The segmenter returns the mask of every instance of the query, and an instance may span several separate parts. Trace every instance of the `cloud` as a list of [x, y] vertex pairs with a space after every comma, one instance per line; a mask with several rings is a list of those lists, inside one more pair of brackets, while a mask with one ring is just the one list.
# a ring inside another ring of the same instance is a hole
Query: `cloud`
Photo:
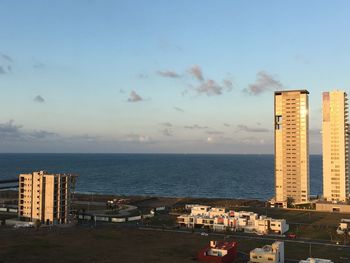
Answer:
[[12, 72], [12, 68], [13, 62], [12, 58], [8, 55], [1, 53], [0, 54], [0, 75], [3, 74], [11, 73]]
[[184, 112], [184, 110], [178, 107], [173, 107], [174, 109], [175, 110], [179, 112]]
[[143, 101], [143, 98], [134, 91], [131, 91], [130, 95], [128, 99], [128, 102], [138, 102]]
[[1, 57], [11, 63], [13, 62], [13, 59], [8, 55], [1, 53]]
[[140, 79], [144, 79], [148, 78], [148, 75], [146, 74], [141, 73], [137, 75], [137, 78]]
[[29, 135], [34, 138], [39, 139], [46, 139], [52, 137], [59, 137], [59, 135], [57, 133], [45, 131], [43, 130], [38, 130], [40, 131], [35, 131], [30, 133]]
[[223, 79], [223, 85], [226, 89], [231, 90], [233, 89], [233, 81], [231, 79], [225, 78], [227, 79]]
[[0, 74], [6, 74], [6, 72], [4, 68], [2, 67], [4, 66], [0, 66]]
[[173, 127], [173, 125], [169, 122], [163, 122], [165, 123], [160, 123], [160, 125], [167, 127]]
[[194, 65], [187, 71], [199, 82], [197, 86], [192, 85], [188, 85], [188, 89], [186, 89], [183, 93], [184, 96], [190, 89], [194, 90], [199, 94], [206, 94], [207, 96], [222, 95], [225, 90], [228, 91], [232, 90], [233, 86], [233, 82], [230, 78], [226, 78], [222, 80], [222, 84], [220, 84], [216, 81], [212, 79], [205, 79], [203, 75], [201, 67], [198, 65]]
[[42, 69], [46, 67], [46, 65], [44, 63], [37, 61], [33, 64], [33, 68], [38, 69]]
[[188, 72], [199, 81], [204, 81], [204, 77], [203, 76], [201, 67], [198, 65], [193, 65], [189, 70], [188, 68]]
[[240, 131], [249, 132], [258, 133], [269, 132], [269, 130], [265, 128], [255, 127], [250, 127], [246, 125], [240, 124], [236, 126], [238, 127], [237, 128], [236, 132], [242, 132]]
[[223, 135], [224, 133], [225, 132], [217, 131], [207, 131], [206, 133], [209, 135]]
[[184, 126], [185, 129], [198, 130], [208, 129], [210, 127], [205, 126], [201, 126], [197, 124], [193, 124], [195, 125], [188, 126]]
[[161, 131], [164, 136], [173, 136], [173, 131], [172, 129], [173, 125], [169, 122], [163, 122], [165, 123], [161, 123], [159, 124], [165, 127], [165, 128]]
[[227, 123], [222, 124], [226, 127], [231, 127], [231, 125]]
[[4, 123], [0, 123], [0, 141], [4, 140], [5, 141], [11, 140], [12, 141], [29, 141], [47, 139], [55, 137], [59, 137], [59, 135], [55, 133], [42, 130], [37, 131], [37, 130], [32, 131], [28, 130], [22, 130], [23, 126], [15, 124], [14, 120], [8, 120], [10, 121]]
[[163, 77], [174, 78], [179, 78], [182, 76], [180, 75], [179, 74], [175, 72], [170, 70], [166, 70], [162, 71], [158, 70], [160, 71], [157, 71], [157, 75], [158, 74]]
[[245, 137], [240, 140], [240, 143], [248, 145], [254, 145], [254, 146], [258, 145], [262, 145], [266, 144], [266, 141], [264, 139], [253, 137]]
[[173, 136], [173, 132], [171, 128], [166, 128], [162, 130], [162, 134], [165, 136], [170, 136], [168, 137]]
[[257, 73], [256, 82], [252, 84], [249, 85], [247, 89], [246, 87], [243, 91], [251, 95], [258, 95], [266, 91], [281, 89], [283, 88], [283, 86], [281, 82], [277, 80], [271, 75], [264, 71], [261, 71]]
[[124, 137], [123, 141], [129, 142], [140, 143], [144, 143], [152, 141], [150, 140], [152, 139], [148, 136], [135, 134], [128, 134]]
[[16, 125], [14, 124], [14, 120], [9, 120], [8, 122], [4, 123], [0, 123], [0, 136], [10, 135], [10, 136], [14, 135], [18, 135], [20, 133], [19, 130], [19, 129], [23, 127], [22, 125]]
[[37, 95], [33, 100], [38, 103], [44, 103], [45, 101], [45, 100], [42, 96], [38, 95]]
[[208, 79], [208, 80], [198, 86], [195, 90], [200, 94], [206, 94], [207, 96], [220, 95], [222, 94], [224, 88], [214, 81], [215, 80]]

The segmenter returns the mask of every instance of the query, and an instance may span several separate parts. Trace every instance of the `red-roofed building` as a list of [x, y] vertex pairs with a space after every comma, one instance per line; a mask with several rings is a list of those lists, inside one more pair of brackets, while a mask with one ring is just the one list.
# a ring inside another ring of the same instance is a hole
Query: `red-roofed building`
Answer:
[[200, 262], [222, 263], [233, 263], [237, 256], [237, 244], [238, 243], [234, 242], [210, 241], [210, 245], [207, 247], [199, 251], [197, 257]]

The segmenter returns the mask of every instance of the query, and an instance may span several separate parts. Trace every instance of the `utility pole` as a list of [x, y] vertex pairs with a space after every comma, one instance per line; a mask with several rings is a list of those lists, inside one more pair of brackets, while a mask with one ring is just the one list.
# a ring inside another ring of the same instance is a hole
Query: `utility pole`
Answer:
[[309, 243], [309, 255], [310, 259], [312, 256], [312, 252], [311, 243]]

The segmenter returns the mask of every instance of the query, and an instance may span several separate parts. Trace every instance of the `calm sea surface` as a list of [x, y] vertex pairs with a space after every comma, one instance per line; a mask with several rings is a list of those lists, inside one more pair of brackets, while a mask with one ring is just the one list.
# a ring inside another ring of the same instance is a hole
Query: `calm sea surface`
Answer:
[[[273, 155], [168, 155], [146, 154], [0, 154], [0, 179], [16, 178], [17, 174], [41, 170], [58, 173], [75, 173], [79, 175], [77, 186], [77, 192], [87, 192], [130, 195], [186, 196], [191, 197], [211, 197], [267, 199], [273, 197], [274, 180]], [[313, 154], [310, 158], [311, 188], [311, 194], [320, 194], [322, 190], [322, 156]]]

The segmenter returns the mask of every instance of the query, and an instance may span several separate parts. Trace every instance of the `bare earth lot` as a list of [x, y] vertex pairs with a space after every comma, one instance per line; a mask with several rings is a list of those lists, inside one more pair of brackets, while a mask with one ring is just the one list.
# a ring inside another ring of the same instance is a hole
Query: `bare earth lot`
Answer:
[[[10, 229], [0, 229], [0, 262], [105, 262], [180, 262], [195, 262], [194, 258], [198, 250], [208, 244], [209, 240], [224, 238], [219, 236], [203, 236], [192, 233], [180, 233], [163, 231], [143, 230], [132, 227], [101, 226], [96, 228], [80, 227], [53, 229], [22, 229], [18, 230]], [[340, 257], [350, 257], [350, 249], [324, 246], [325, 245], [312, 245], [312, 256], [317, 257], [330, 258], [338, 262], [347, 262]], [[309, 254], [309, 245], [286, 242], [286, 257], [294, 259], [305, 259]], [[239, 250], [248, 253], [251, 249], [273, 242], [261, 240], [237, 237], [233, 239], [239, 242]]]

